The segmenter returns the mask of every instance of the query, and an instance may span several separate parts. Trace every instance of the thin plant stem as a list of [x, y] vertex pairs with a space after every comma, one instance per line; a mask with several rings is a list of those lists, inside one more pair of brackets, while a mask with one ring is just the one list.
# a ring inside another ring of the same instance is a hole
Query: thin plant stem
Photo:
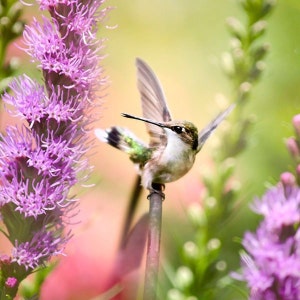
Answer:
[[164, 194], [162, 193], [163, 185], [159, 185], [159, 192], [153, 192], [148, 196], [149, 202], [149, 223], [148, 240], [147, 247], [146, 268], [145, 273], [144, 296], [143, 300], [155, 300], [156, 298], [158, 278], [159, 267], [160, 247], [161, 232], [162, 214], [162, 203], [164, 199]]

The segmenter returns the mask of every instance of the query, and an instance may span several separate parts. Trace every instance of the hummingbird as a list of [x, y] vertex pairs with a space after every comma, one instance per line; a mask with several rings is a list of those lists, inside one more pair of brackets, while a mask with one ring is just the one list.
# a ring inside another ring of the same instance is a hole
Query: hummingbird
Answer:
[[145, 143], [138, 138], [128, 129], [121, 127], [115, 126], [105, 129], [95, 129], [95, 134], [98, 139], [110, 145], [127, 153], [132, 162], [138, 167], [138, 172], [141, 177], [141, 183], [144, 188], [148, 189], [150, 193], [159, 193], [156, 187], [160, 185], [164, 186], [165, 183], [176, 181], [183, 176], [192, 168], [197, 154], [201, 149], [208, 138], [211, 134], [233, 109], [235, 104], [230, 105], [227, 109], [219, 114], [203, 129], [199, 133], [196, 126], [192, 123], [188, 121], [173, 120], [171, 116], [161, 84], [154, 72], [142, 59], [136, 58], [137, 76], [137, 84], [141, 99], [143, 117], [140, 117], [125, 113], [121, 113], [123, 117], [134, 119], [145, 122], [150, 139], [149, 144]]

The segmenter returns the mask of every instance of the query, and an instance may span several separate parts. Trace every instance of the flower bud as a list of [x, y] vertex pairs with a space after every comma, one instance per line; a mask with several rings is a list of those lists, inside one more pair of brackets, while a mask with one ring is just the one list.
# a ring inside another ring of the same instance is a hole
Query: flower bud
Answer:
[[241, 22], [237, 19], [233, 17], [229, 17], [226, 21], [228, 27], [231, 33], [236, 37], [241, 40], [246, 36], [246, 32], [245, 28]]
[[176, 289], [170, 289], [168, 292], [167, 299], [170, 300], [184, 300], [186, 299], [184, 294], [180, 291]]
[[300, 114], [298, 114], [294, 116], [292, 120], [293, 125], [296, 133], [299, 138], [300, 136]]
[[262, 61], [257, 61], [251, 70], [251, 71], [250, 75], [252, 80], [254, 80], [258, 78], [261, 73], [265, 70], [266, 66], [266, 64]]
[[276, 0], [266, 0], [265, 2], [264, 0], [264, 5], [262, 11], [262, 15], [266, 15], [266, 14], [270, 13], [270, 12], [276, 4]]
[[227, 263], [223, 260], [221, 260], [217, 262], [216, 265], [216, 269], [219, 271], [225, 271], [227, 268]]
[[233, 76], [235, 72], [235, 67], [233, 61], [232, 55], [228, 52], [224, 52], [221, 57], [221, 65], [224, 72], [229, 76]]
[[177, 271], [175, 276], [176, 286], [177, 286], [181, 289], [185, 289], [187, 288], [193, 283], [194, 279], [194, 275], [190, 268], [189, 268], [185, 266], [180, 266]]
[[198, 203], [193, 203], [188, 207], [187, 212], [189, 218], [192, 222], [194, 225], [199, 226], [205, 226], [205, 225], [207, 222], [206, 216], [202, 206]]
[[244, 82], [240, 85], [239, 90], [239, 97], [242, 99], [246, 97], [250, 92], [252, 87], [251, 83], [247, 82]]
[[240, 40], [236, 38], [231, 38], [229, 42], [230, 46], [232, 50], [237, 48], [241, 48], [242, 44]]
[[199, 255], [199, 249], [197, 245], [193, 242], [191, 241], [189, 241], [185, 243], [183, 247], [184, 255], [189, 259], [197, 259]]
[[300, 175], [300, 163], [296, 168], [296, 172], [299, 177]]
[[289, 172], [285, 172], [281, 174], [280, 179], [281, 182], [284, 189], [284, 193], [286, 197], [289, 197], [291, 193], [292, 189], [295, 185], [296, 181], [294, 175], [291, 173]]
[[261, 72], [265, 70], [266, 66], [265, 62], [261, 61], [257, 61], [255, 65], [255, 68]]
[[186, 300], [185, 295], [181, 294], [183, 293], [176, 289], [170, 289], [167, 294], [167, 300]]
[[212, 239], [208, 241], [210, 242], [208, 242], [207, 247], [209, 251], [213, 251], [219, 249], [221, 246], [221, 241], [219, 239], [215, 238]]
[[0, 26], [1, 26], [0, 28], [6, 29], [9, 28], [9, 27], [11, 23], [10, 24], [10, 19], [8, 17], [4, 16], [0, 19]]
[[7, 16], [8, 16], [12, 23], [15, 23], [20, 17], [22, 13], [23, 7], [22, 3], [20, 2], [15, 2], [9, 9]]
[[259, 46], [251, 50], [251, 55], [255, 60], [256, 61], [262, 60], [270, 49], [270, 45], [267, 43], [262, 44], [264, 45], [259, 45]]
[[296, 168], [296, 172], [297, 180], [298, 185], [300, 185], [300, 163]]
[[12, 27], [12, 32], [16, 35], [21, 35], [21, 32], [22, 34], [24, 28], [24, 24], [21, 22], [16, 22]]
[[0, 268], [1, 266], [2, 265], [9, 265], [11, 262], [11, 257], [5, 254], [1, 255], [0, 256]]
[[13, 288], [17, 285], [18, 281], [15, 277], [8, 277], [5, 282], [5, 286], [9, 288]]
[[205, 199], [205, 203], [206, 207], [208, 207], [210, 209], [216, 208], [215, 207], [217, 203], [217, 202], [216, 198], [211, 196], [212, 197], [209, 197]]
[[267, 26], [267, 22], [265, 20], [261, 20], [257, 22], [252, 25], [251, 29], [251, 33], [253, 38], [257, 38], [262, 35], [265, 31]]
[[295, 182], [295, 179], [293, 174], [289, 172], [285, 172], [281, 174], [280, 179], [283, 185], [288, 186], [294, 186]]
[[298, 144], [295, 138], [291, 137], [286, 140], [286, 146], [288, 150], [292, 156], [294, 158], [298, 158], [300, 154], [300, 152]]

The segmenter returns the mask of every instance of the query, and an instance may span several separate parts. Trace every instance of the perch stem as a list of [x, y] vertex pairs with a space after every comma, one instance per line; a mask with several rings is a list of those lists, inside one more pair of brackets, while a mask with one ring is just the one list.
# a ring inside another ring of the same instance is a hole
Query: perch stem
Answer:
[[162, 185], [155, 185], [155, 190], [158, 192], [151, 192], [148, 197], [149, 201], [149, 223], [148, 240], [147, 247], [146, 268], [145, 273], [144, 296], [144, 300], [156, 300], [158, 277], [159, 268], [160, 246], [161, 233], [162, 213], [162, 203], [164, 199], [163, 188], [165, 187]]

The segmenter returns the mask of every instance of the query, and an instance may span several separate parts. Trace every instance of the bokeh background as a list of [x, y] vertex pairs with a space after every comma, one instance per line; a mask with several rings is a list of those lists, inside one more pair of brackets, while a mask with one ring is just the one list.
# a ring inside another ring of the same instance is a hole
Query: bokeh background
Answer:
[[[99, 33], [99, 38], [105, 38], [103, 67], [108, 80], [107, 88], [101, 90], [99, 119], [93, 126], [103, 128], [113, 125], [121, 125], [130, 129], [147, 142], [145, 127], [141, 122], [121, 118], [121, 111], [141, 116], [140, 98], [136, 87], [135, 57], [139, 57], [148, 62], [160, 79], [165, 91], [173, 118], [189, 120], [201, 128], [233, 99], [228, 98], [231, 94], [231, 85], [219, 66], [222, 55], [229, 47], [229, 36], [225, 23], [227, 17], [234, 16], [243, 20], [243, 15], [236, 0], [178, 0], [154, 1], [138, 0], [124, 1], [110, 0], [105, 5], [113, 7]], [[241, 195], [234, 216], [222, 234], [228, 236], [228, 245], [231, 253], [226, 253], [230, 271], [238, 267], [240, 244], [233, 239], [243, 236], [244, 230], [254, 230], [259, 220], [249, 209], [249, 202], [264, 192], [267, 186], [276, 184], [281, 172], [291, 169], [291, 161], [283, 140], [293, 134], [291, 118], [300, 111], [300, 4], [298, 0], [281, 0], [268, 20], [267, 32], [262, 38], [272, 46], [266, 60], [267, 67], [257, 86], [253, 90], [244, 114], [256, 116], [256, 121], [248, 137], [248, 148], [237, 159], [236, 181], [241, 185]], [[124, 215], [135, 176], [135, 169], [125, 154], [97, 141], [91, 152], [91, 162], [95, 167], [89, 183], [95, 185], [91, 188], [78, 188], [77, 194], [80, 199], [80, 211], [73, 221], [74, 236], [66, 250], [68, 256], [61, 258], [61, 263], [45, 284], [42, 299], [88, 299], [102, 290], [99, 280], [104, 282], [109, 271], [118, 242]], [[207, 143], [199, 155], [191, 172], [179, 181], [166, 185], [166, 200], [163, 205], [163, 263], [169, 257], [176, 257], [177, 247], [183, 240], [188, 240], [193, 229], [187, 220], [185, 207], [193, 201], [200, 201], [202, 190], [201, 175], [212, 170], [213, 162], [210, 154], [222, 129]], [[27, 57], [23, 55], [20, 73], [41, 77]], [[143, 267], [128, 276], [128, 289], [136, 285], [134, 280], [143, 281]], [[137, 218], [149, 208], [145, 192], [137, 213]], [[2, 131], [8, 122], [17, 122], [2, 111], [1, 122]], [[25, 10], [28, 21], [39, 12], [32, 7]], [[22, 52], [13, 47], [10, 55], [22, 56]], [[227, 299], [239, 299], [235, 294], [228, 294]]]

